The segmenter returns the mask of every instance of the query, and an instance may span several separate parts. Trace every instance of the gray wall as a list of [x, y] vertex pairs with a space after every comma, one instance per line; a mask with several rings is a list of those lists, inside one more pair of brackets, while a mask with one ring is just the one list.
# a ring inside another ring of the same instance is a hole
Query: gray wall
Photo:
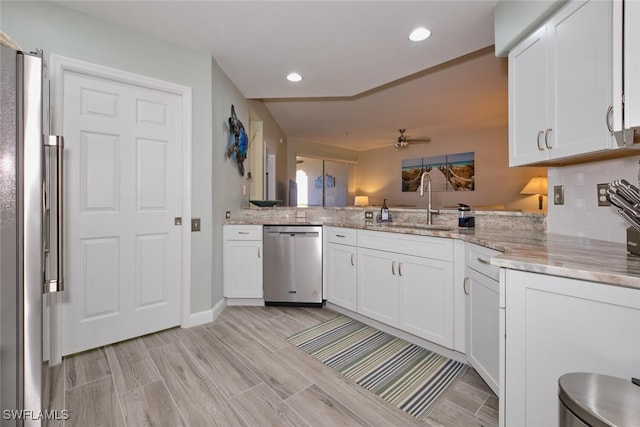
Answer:
[[282, 200], [286, 205], [288, 193], [287, 156], [287, 139], [284, 133], [262, 101], [249, 100], [249, 108], [263, 121], [263, 138], [266, 142], [266, 147], [271, 153], [276, 155], [276, 194], [269, 199]]
[[496, 56], [507, 56], [510, 49], [520, 41], [538, 28], [540, 24], [565, 4], [568, 0], [500, 0], [494, 9], [495, 31], [495, 48]]
[[[215, 168], [224, 166], [212, 163], [212, 158], [220, 162], [222, 149], [212, 150], [212, 61], [209, 54], [175, 45], [74, 11], [54, 3], [23, 1], [18, 2], [2, 1], [0, 5], [1, 28], [25, 50], [44, 49], [47, 55], [56, 54], [172, 82], [191, 87], [193, 123], [192, 128], [192, 216], [201, 218], [202, 232], [192, 234], [191, 251], [192, 255], [191, 276], [191, 313], [207, 310], [220, 298], [222, 286], [219, 240], [214, 251], [214, 238], [219, 239], [218, 231], [220, 227], [219, 215], [212, 217], [213, 195], [213, 181], [226, 172]], [[213, 276], [213, 268], [219, 269]]]

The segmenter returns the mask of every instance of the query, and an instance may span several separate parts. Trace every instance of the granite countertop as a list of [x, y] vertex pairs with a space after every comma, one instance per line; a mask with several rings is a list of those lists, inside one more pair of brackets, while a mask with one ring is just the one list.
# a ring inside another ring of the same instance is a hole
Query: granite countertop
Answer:
[[366, 223], [362, 221], [335, 222], [327, 221], [306, 221], [302, 218], [285, 221], [278, 220], [268, 221], [226, 221], [227, 224], [312, 224], [419, 235], [441, 237], [458, 239], [497, 250], [503, 253], [491, 259], [491, 264], [511, 269], [578, 279], [640, 289], [640, 257], [627, 254], [626, 245], [598, 240], [541, 232], [528, 232], [503, 228], [471, 228], [467, 229], [437, 225], [432, 227], [420, 225]]

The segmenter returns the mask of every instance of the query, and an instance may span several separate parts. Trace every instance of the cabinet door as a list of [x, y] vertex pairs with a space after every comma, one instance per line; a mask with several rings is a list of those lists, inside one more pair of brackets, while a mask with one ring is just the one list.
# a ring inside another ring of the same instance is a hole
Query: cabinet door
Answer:
[[399, 259], [398, 271], [399, 283], [399, 328], [420, 337], [449, 348], [453, 348], [453, 267], [451, 262], [430, 259], [426, 258], [403, 255]]
[[514, 166], [539, 162], [547, 160], [547, 150], [544, 145], [544, 133], [547, 127], [548, 88], [547, 81], [547, 54], [546, 27], [542, 27], [511, 51], [508, 58], [509, 64], [508, 82], [509, 86], [509, 165]]
[[638, 339], [638, 326], [640, 322], [640, 290], [539, 274], [507, 270], [505, 287], [506, 297], [506, 338], [502, 337], [505, 347], [505, 390], [501, 393], [500, 400], [504, 401], [505, 413], [500, 414], [505, 426], [556, 426], [558, 422], [557, 409], [558, 377], [569, 372], [592, 372], [624, 378], [637, 376], [640, 369], [640, 345]]
[[334, 304], [353, 311], [357, 311], [356, 302], [356, 249], [352, 246], [342, 245], [328, 242], [326, 252], [326, 277], [327, 283], [328, 301]]
[[551, 102], [549, 106], [551, 117], [547, 138], [551, 147], [549, 154], [550, 159], [567, 157], [612, 148], [614, 138], [607, 128], [608, 108], [612, 104], [613, 84], [612, 70], [613, 56], [613, 17], [612, 1], [592, 0], [571, 2], [548, 22], [547, 29], [550, 45]]
[[640, 22], [640, 2], [636, 1], [624, 1], [624, 8], [625, 31], [624, 38], [624, 81], [625, 103], [624, 126], [625, 129], [636, 127], [640, 127], [640, 79], [636, 76], [640, 76], [640, 27], [637, 22]]
[[263, 298], [263, 293], [262, 258], [261, 259], [262, 247], [262, 241], [239, 241], [226, 241], [224, 245], [224, 296], [230, 298]]
[[395, 327], [398, 327], [398, 281], [397, 270], [398, 266], [397, 255], [393, 253], [365, 248], [358, 248], [357, 261], [357, 312], [363, 315]]
[[471, 269], [467, 268], [467, 272], [469, 299], [467, 326], [467, 357], [470, 363], [496, 394], [498, 394], [499, 370], [499, 286], [497, 281]]

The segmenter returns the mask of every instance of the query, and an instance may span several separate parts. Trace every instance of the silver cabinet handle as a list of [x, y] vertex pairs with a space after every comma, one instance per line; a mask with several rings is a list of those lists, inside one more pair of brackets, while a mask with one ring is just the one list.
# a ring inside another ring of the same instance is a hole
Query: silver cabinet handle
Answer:
[[[52, 135], [44, 141], [45, 147], [56, 153], [55, 164], [55, 186], [56, 202], [55, 200], [56, 223], [55, 233], [56, 237], [56, 278], [51, 278], [45, 262], [44, 269], [44, 293], [64, 291], [64, 246], [63, 242], [64, 230], [63, 175], [64, 164], [63, 160], [64, 140], [63, 136], [56, 136]], [[48, 256], [50, 249], [50, 236], [51, 232], [50, 215], [50, 209], [43, 205], [45, 215], [47, 222], [44, 229], [47, 231], [45, 252]], [[49, 170], [53, 167], [53, 161], [50, 161], [51, 166]]]
[[238, 231], [238, 234], [245, 235], [251, 234], [247, 231]]
[[463, 281], [463, 291], [465, 295], [469, 295], [469, 290], [468, 286], [470, 279], [467, 277], [465, 277]]
[[392, 274], [395, 275], [395, 261], [392, 261]]
[[258, 259], [259, 258], [261, 257], [261, 249], [259, 245], [257, 248]]
[[609, 106], [606, 113], [605, 120], [607, 128], [608, 129], [610, 133], [613, 133], [614, 132], [612, 122], [611, 124], [613, 109], [613, 105], [609, 105]]
[[549, 133], [553, 130], [551, 128], [547, 128], [544, 133], [544, 142], [547, 149], [551, 149], [553, 148], [549, 143], [548, 137]]
[[478, 262], [479, 262], [486, 265], [490, 265], [490, 261], [482, 258], [481, 257], [477, 257]]
[[401, 278], [402, 274], [401, 267], [403, 263], [402, 262], [401, 260], [398, 265], [398, 273]]
[[336, 234], [336, 237], [341, 238], [346, 238], [346, 235], [342, 234]]
[[351, 257], [351, 265], [353, 266], [355, 265], [354, 260], [354, 255], [352, 252]]
[[544, 149], [541, 145], [540, 141], [541, 137], [544, 133], [542, 130], [538, 132], [537, 137], [537, 148], [538, 146], [539, 151], [543, 151]]

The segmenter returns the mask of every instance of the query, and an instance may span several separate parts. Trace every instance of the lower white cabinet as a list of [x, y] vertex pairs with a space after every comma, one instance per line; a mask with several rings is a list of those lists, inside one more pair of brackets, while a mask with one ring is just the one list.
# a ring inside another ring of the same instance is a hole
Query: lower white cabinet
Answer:
[[467, 268], [466, 285], [469, 301], [467, 315], [467, 357], [469, 362], [495, 393], [499, 393], [499, 286], [498, 282], [474, 270]]
[[398, 267], [399, 291], [399, 328], [410, 333], [449, 348], [453, 348], [453, 268], [451, 262], [405, 255], [400, 255]]
[[499, 267], [489, 265], [490, 258], [500, 254], [500, 252], [473, 244], [467, 243], [466, 252], [466, 268], [464, 288], [467, 300], [466, 325], [467, 340], [466, 345], [466, 351], [469, 362], [494, 392], [499, 395]]
[[[357, 290], [357, 309], [358, 313], [448, 348], [453, 348], [453, 242], [449, 239], [424, 236], [396, 235], [390, 233], [365, 231], [358, 235]], [[404, 248], [412, 253], [420, 256], [403, 253]], [[378, 248], [391, 248], [395, 251], [383, 250]]]
[[327, 291], [327, 300], [334, 304], [353, 311], [357, 311], [356, 300], [357, 296], [356, 289], [356, 246], [346, 245], [328, 242], [325, 252], [325, 276]]
[[500, 286], [502, 311], [500, 323], [501, 357], [500, 369], [503, 375], [503, 384], [500, 388], [500, 425], [505, 426], [558, 426], [558, 377], [569, 372], [590, 372], [630, 379], [640, 376], [640, 345], [638, 329], [640, 322], [640, 290], [552, 276], [506, 269], [501, 276]]
[[223, 270], [224, 298], [245, 298], [258, 299], [263, 297], [262, 237], [262, 225], [224, 225], [223, 233], [224, 237]]
[[398, 328], [398, 281], [397, 270], [398, 258], [397, 254], [384, 251], [366, 248], [358, 248], [357, 290], [358, 294], [357, 305], [357, 312], [363, 315]]

